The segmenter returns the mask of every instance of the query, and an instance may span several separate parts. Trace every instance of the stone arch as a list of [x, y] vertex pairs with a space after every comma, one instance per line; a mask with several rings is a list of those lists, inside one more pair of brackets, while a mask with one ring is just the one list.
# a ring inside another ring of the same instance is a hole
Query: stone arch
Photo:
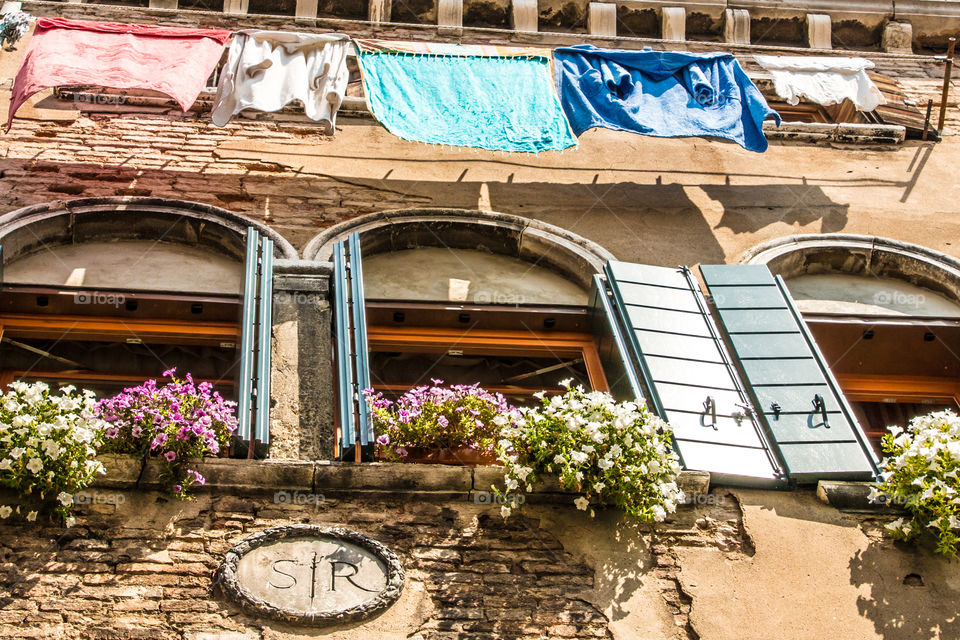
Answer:
[[359, 232], [363, 251], [372, 254], [422, 247], [447, 247], [455, 249], [477, 249], [537, 263], [562, 275], [585, 289], [589, 289], [593, 273], [601, 272], [604, 264], [615, 257], [600, 245], [556, 226], [536, 220], [508, 214], [464, 209], [419, 208], [387, 211], [361, 216], [331, 227], [313, 238], [304, 249], [303, 256], [308, 260], [324, 262], [330, 260], [333, 245], [355, 232]]
[[917, 245], [880, 237], [848, 234], [808, 234], [784, 237], [758, 245], [744, 254], [742, 262], [748, 264], [766, 264], [773, 273], [780, 275], [786, 280], [803, 275], [839, 274], [897, 279], [941, 294], [950, 300], [960, 303], [960, 260], [946, 254]]
[[126, 240], [153, 240], [204, 248], [240, 260], [244, 259], [246, 227], [253, 227], [275, 242], [275, 258], [297, 259], [296, 251], [288, 241], [268, 227], [230, 211], [201, 203], [161, 198], [139, 197], [103, 197], [50, 202], [26, 207], [0, 215], [0, 244], [3, 248], [5, 264], [38, 250], [42, 247], [84, 243], [95, 239]]

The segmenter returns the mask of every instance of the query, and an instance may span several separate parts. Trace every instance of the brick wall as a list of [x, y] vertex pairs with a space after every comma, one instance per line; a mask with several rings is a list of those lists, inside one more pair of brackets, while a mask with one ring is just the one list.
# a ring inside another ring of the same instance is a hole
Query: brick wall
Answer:
[[[381, 617], [379, 633], [409, 633], [424, 640], [455, 638], [611, 638], [594, 581], [617, 581], [628, 576], [610, 575], [611, 569], [597, 566], [565, 549], [559, 538], [568, 525], [592, 537], [589, 543], [602, 546], [616, 514], [602, 513], [595, 522], [568, 506], [529, 505], [525, 517], [504, 522], [495, 508], [463, 502], [437, 502], [411, 495], [378, 500], [350, 497], [322, 499], [317, 505], [276, 504], [272, 496], [249, 497], [200, 495], [194, 502], [172, 504], [153, 492], [92, 493], [120, 504], [86, 504], [75, 506], [78, 523], [71, 530], [26, 523], [0, 525], [0, 586], [9, 596], [0, 598], [0, 638], [55, 638], [192, 640], [284, 637], [300, 633], [294, 628], [248, 617], [212, 586], [212, 575], [227, 550], [248, 534], [273, 526], [298, 522], [343, 526], [365, 533], [390, 546], [401, 557], [407, 576], [404, 597]], [[639, 573], [628, 575], [634, 586], [639, 579], [649, 580], [661, 595], [651, 605], [674, 617], [674, 639], [697, 638], [689, 624], [690, 598], [679, 588], [676, 547], [713, 547], [738, 555], [744, 546], [737, 501], [719, 493], [715, 504], [684, 508], [670, 522], [642, 534], [647, 548], [631, 548]], [[414, 606], [403, 600], [424, 593], [424, 601]], [[552, 524], [541, 527], [541, 514]], [[363, 638], [363, 624], [355, 630]]]
[[191, 117], [135, 116], [95, 116], [70, 123], [17, 120], [10, 134], [0, 142], [0, 205], [4, 211], [48, 201], [97, 196], [155, 196], [194, 201], [219, 206], [273, 226], [299, 248], [324, 228], [353, 216], [374, 211], [428, 204], [431, 198], [394, 192], [376, 184], [350, 183], [317, 175], [304, 175], [291, 168], [268, 162], [223, 160], [214, 152], [218, 144], [243, 140], [253, 143], [287, 141], [292, 143], [322, 145], [325, 139], [317, 130], [306, 126], [275, 123], [233, 124], [221, 129], [204, 120]]

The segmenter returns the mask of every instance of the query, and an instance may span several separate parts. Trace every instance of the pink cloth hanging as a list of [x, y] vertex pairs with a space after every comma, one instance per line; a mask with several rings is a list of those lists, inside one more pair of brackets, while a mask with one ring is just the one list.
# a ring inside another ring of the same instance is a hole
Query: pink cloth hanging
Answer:
[[149, 89], [169, 95], [186, 111], [195, 101], [221, 57], [224, 46], [232, 34], [229, 30], [191, 29], [72, 20], [56, 18], [40, 18], [14, 82], [7, 124], [7, 131], [18, 108], [34, 93], [57, 86], [94, 85], [118, 89]]

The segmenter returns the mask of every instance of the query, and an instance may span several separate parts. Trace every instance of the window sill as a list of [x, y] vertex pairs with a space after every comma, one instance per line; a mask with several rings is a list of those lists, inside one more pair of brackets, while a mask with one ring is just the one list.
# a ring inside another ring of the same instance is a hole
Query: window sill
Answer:
[[[276, 499], [278, 503], [301, 504], [293, 493], [303, 494], [305, 500], [317, 495], [334, 497], [393, 494], [414, 494], [433, 499], [463, 500], [484, 504], [477, 494], [490, 492], [491, 485], [502, 486], [503, 474], [501, 466], [474, 467], [397, 463], [349, 463], [322, 461], [277, 460], [251, 461], [238, 459], [212, 458], [196, 465], [196, 469], [206, 478], [207, 483], [196, 490], [247, 495], [286, 492], [285, 497]], [[91, 489], [135, 490], [158, 491], [160, 464], [155, 460], [149, 460], [141, 476], [141, 462], [133, 456], [108, 454], [99, 457], [108, 473], [95, 479]], [[560, 490], [555, 477], [546, 477], [536, 487], [530, 502], [570, 502], [569, 493]], [[709, 493], [709, 473], [685, 470], [679, 475], [678, 484], [687, 494], [696, 495]]]

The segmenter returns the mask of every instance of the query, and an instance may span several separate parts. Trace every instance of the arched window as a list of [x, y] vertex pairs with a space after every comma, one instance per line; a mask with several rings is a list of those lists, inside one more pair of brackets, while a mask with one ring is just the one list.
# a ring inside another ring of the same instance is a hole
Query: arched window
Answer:
[[[240, 364], [241, 320], [245, 292], [248, 228], [255, 224], [227, 211], [203, 205], [153, 198], [100, 198], [32, 206], [0, 216], [0, 243], [3, 267], [0, 306], [0, 385], [16, 379], [42, 380], [52, 384], [74, 384], [107, 396], [172, 368], [213, 383], [225, 397], [239, 399], [241, 370]], [[292, 246], [267, 228], [260, 228], [259, 233], [273, 239], [278, 257], [295, 257]]]
[[[514, 404], [528, 403], [537, 390], [560, 391], [559, 381], [568, 377], [590, 389], [608, 390], [608, 383], [591, 328], [590, 299], [592, 278], [612, 256], [596, 245], [550, 225], [513, 216], [473, 211], [441, 210], [410, 210], [373, 214], [333, 227], [310, 243], [305, 252], [307, 259], [336, 261], [337, 246], [355, 232], [362, 256], [362, 282], [358, 282], [357, 255], [352, 256], [350, 279], [358, 293], [362, 287], [367, 350], [358, 376], [380, 392], [398, 395], [417, 385], [440, 379], [449, 384], [480, 384], [486, 389], [503, 393]], [[335, 329], [343, 339], [345, 322]]]
[[782, 276], [867, 434], [876, 448], [888, 425], [905, 425], [912, 417], [941, 409], [960, 410], [960, 261], [925, 248], [880, 238], [839, 234], [795, 236], [759, 246], [748, 254], [747, 262], [765, 265]]

